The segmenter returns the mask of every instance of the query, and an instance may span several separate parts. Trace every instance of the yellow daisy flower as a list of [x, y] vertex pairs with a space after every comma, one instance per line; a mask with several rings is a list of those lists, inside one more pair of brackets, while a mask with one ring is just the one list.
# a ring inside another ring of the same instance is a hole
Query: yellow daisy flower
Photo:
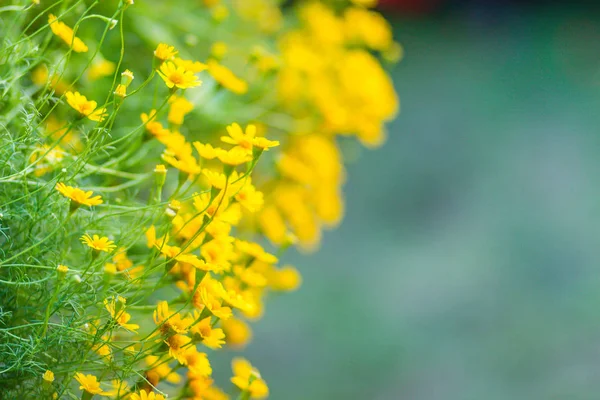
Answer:
[[232, 369], [235, 376], [231, 378], [231, 382], [235, 384], [239, 389], [245, 392], [249, 392], [252, 398], [267, 398], [269, 391], [267, 384], [261, 377], [259, 371], [255, 368], [244, 358], [234, 358], [232, 362]]
[[209, 60], [207, 64], [210, 75], [221, 85], [232, 92], [238, 94], [245, 94], [248, 90], [248, 85], [245, 81], [238, 77], [230, 70], [226, 67], [213, 60]]
[[156, 392], [146, 392], [146, 391], [142, 389], [139, 393], [132, 393], [130, 397], [131, 400], [165, 400], [165, 398], [163, 395], [155, 393]]
[[230, 144], [237, 145], [247, 150], [251, 150], [253, 145], [253, 140], [256, 134], [256, 126], [252, 124], [248, 124], [244, 132], [240, 125], [236, 123], [233, 123], [225, 128], [230, 136], [223, 136], [219, 139], [224, 142]]
[[96, 394], [103, 395], [104, 391], [100, 388], [100, 384], [98, 381], [96, 376], [92, 375], [86, 375], [85, 374], [77, 372], [75, 378], [81, 385], [79, 388], [85, 391], [90, 394], [94, 395]]
[[175, 88], [185, 89], [199, 86], [203, 83], [195, 76], [193, 72], [185, 69], [185, 68], [176, 66], [173, 62], [164, 62], [161, 66], [158, 72], [160, 76], [169, 88]]
[[88, 101], [86, 97], [82, 95], [78, 92], [74, 92], [68, 91], [65, 95], [67, 99], [68, 104], [82, 115], [93, 121], [101, 122], [105, 119], [106, 115], [106, 108], [97, 108], [97, 102], [90, 100]]
[[59, 37], [76, 52], [80, 53], [83, 52], [87, 52], [88, 48], [83, 41], [74, 35], [72, 29], [62, 22], [58, 21], [56, 16], [50, 13], [48, 19], [51, 30], [54, 34]]
[[44, 374], [42, 376], [43, 380], [50, 383], [54, 381], [54, 373], [50, 370], [46, 370]]
[[72, 187], [60, 182], [56, 184], [55, 189], [64, 196], [70, 199], [71, 201], [76, 203], [76, 208], [80, 205], [93, 206], [98, 205], [104, 203], [100, 195], [92, 197], [93, 193], [91, 190], [86, 192], [78, 188]]
[[97, 235], [90, 236], [89, 234], [84, 234], [80, 239], [82, 243], [95, 250], [99, 251], [110, 252], [117, 247], [114, 242], [110, 240], [106, 237], [100, 237]]
[[174, 47], [163, 43], [160, 43], [154, 52], [154, 56], [160, 60], [163, 61], [169, 60], [173, 58], [178, 52]]
[[130, 314], [124, 311], [125, 305], [125, 299], [117, 295], [117, 298], [105, 299], [104, 302], [105, 307], [110, 314], [113, 319], [122, 327], [130, 331], [135, 332], [139, 329], [139, 325], [127, 323], [131, 318]]
[[218, 150], [217, 155], [218, 159], [223, 163], [232, 166], [240, 165], [251, 160], [252, 158], [244, 148], [238, 147], [234, 147], [228, 151], [221, 149]]

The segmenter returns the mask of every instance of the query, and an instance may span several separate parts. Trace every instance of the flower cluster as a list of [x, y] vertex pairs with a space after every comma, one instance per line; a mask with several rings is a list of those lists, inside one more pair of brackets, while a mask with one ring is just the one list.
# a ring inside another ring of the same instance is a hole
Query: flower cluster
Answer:
[[267, 398], [270, 388], [256, 367], [241, 357], [233, 358], [229, 388], [219, 388], [213, 379], [212, 357], [228, 356], [222, 349], [242, 350], [252, 337], [251, 324], [263, 316], [267, 300], [275, 292], [295, 291], [303, 281], [297, 269], [283, 261], [290, 245], [313, 250], [319, 243], [322, 228], [335, 226], [343, 216], [344, 159], [339, 136], [354, 136], [369, 147], [383, 143], [385, 123], [395, 116], [399, 102], [379, 59], [399, 58], [400, 50], [384, 17], [371, 9], [375, 1], [340, 1], [334, 10], [321, 1], [305, 2], [284, 12], [277, 0], [202, 0], [201, 13], [189, 12], [188, 32], [181, 35], [180, 17], [191, 5], [187, 0], [176, 0], [167, 7], [157, 0], [138, 13], [133, 1], [91, 2], [88, 9], [78, 2], [59, 0], [45, 10], [33, 3], [5, 11], [19, 13], [0, 50], [7, 67], [17, 72], [3, 81], [6, 95], [0, 102], [0, 123], [9, 146], [0, 148], [0, 276], [6, 284], [0, 291], [0, 357], [2, 364], [0, 398], [106, 398], [141, 400], [190, 399]]

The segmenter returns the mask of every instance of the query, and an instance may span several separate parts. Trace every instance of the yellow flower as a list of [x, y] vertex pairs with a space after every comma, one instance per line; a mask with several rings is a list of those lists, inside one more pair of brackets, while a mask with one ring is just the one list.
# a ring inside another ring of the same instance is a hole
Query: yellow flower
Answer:
[[103, 203], [102, 199], [99, 195], [92, 197], [93, 193], [92, 191], [85, 192], [81, 189], [68, 186], [61, 182], [56, 185], [55, 189], [64, 196], [70, 199], [80, 205], [92, 206], [101, 204]]
[[230, 70], [226, 67], [220, 64], [214, 60], [207, 61], [208, 71], [213, 78], [221, 85], [232, 92], [238, 94], [245, 94], [248, 90], [248, 85], [245, 81], [238, 77]]
[[222, 59], [225, 55], [226, 54], [228, 49], [226, 44], [223, 42], [219, 41], [212, 44], [211, 49], [211, 56], [217, 59]]
[[252, 184], [248, 182], [235, 194], [235, 199], [246, 209], [251, 212], [255, 212], [259, 210], [264, 205], [263, 193], [257, 190]]
[[277, 257], [265, 251], [262, 246], [257, 243], [249, 242], [237, 239], [235, 243], [236, 248], [241, 252], [249, 255], [253, 258], [265, 263], [270, 264], [274, 264], [278, 262]]
[[82, 385], [78, 388], [84, 390], [90, 394], [94, 395], [95, 394], [103, 395], [105, 392], [100, 388], [100, 384], [97, 379], [95, 375], [86, 375], [85, 374], [77, 372], [75, 378], [78, 382]]
[[203, 71], [207, 69], [207, 65], [202, 63], [198, 61], [186, 60], [176, 57], [173, 61], [177, 67], [182, 67], [185, 69], [194, 73], [198, 73]]
[[86, 97], [82, 95], [78, 92], [74, 92], [68, 91], [65, 95], [67, 99], [68, 104], [82, 115], [88, 118], [93, 121], [101, 122], [105, 119], [106, 115], [106, 108], [96, 108], [98, 104], [94, 101], [88, 101]]
[[225, 164], [232, 166], [240, 165], [251, 160], [252, 158], [247, 151], [240, 147], [234, 147], [228, 151], [221, 149], [217, 152], [217, 156], [220, 161]]
[[133, 72], [128, 69], [125, 70], [125, 71], [121, 73], [122, 80], [122, 84], [126, 85], [127, 86], [134, 80], [134, 76]]
[[106, 237], [100, 237], [97, 235], [90, 236], [89, 234], [85, 234], [80, 238], [81, 242], [89, 247], [98, 251], [110, 252], [117, 247], [114, 242], [110, 240]]
[[251, 150], [253, 140], [256, 134], [256, 126], [252, 124], [248, 124], [244, 133], [240, 125], [236, 123], [232, 123], [232, 124], [226, 127], [229, 136], [222, 136], [220, 140], [226, 143], [237, 145], [247, 150]]
[[50, 383], [54, 381], [54, 373], [50, 370], [46, 370], [42, 376], [43, 380]]
[[301, 275], [294, 267], [290, 266], [285, 266], [278, 270], [273, 270], [268, 276], [268, 283], [270, 287], [274, 290], [283, 291], [292, 291], [297, 289], [301, 285], [302, 279]]
[[228, 345], [238, 348], [244, 347], [251, 339], [252, 335], [252, 331], [247, 323], [242, 320], [232, 317], [225, 321], [222, 321], [221, 324], [223, 330], [226, 336], [226, 341]]
[[83, 52], [87, 52], [88, 48], [82, 40], [77, 37], [73, 35], [73, 30], [61, 21], [57, 21], [57, 17], [53, 14], [49, 14], [48, 20], [51, 29], [53, 33], [59, 37], [76, 52], [80, 53]]
[[172, 62], [165, 62], [160, 68], [158, 72], [168, 88], [175, 88], [185, 89], [199, 86], [203, 83], [195, 76], [193, 72], [189, 71], [182, 67], [178, 67]]
[[173, 96], [169, 99], [170, 107], [168, 115], [168, 121], [173, 124], [178, 125], [183, 124], [185, 115], [192, 111], [194, 107], [192, 103], [182, 96]]
[[98, 79], [112, 74], [115, 70], [116, 66], [113, 62], [102, 59], [98, 61], [94, 62], [87, 72], [89, 79], [93, 81]]
[[202, 353], [197, 351], [196, 347], [191, 347], [185, 354], [185, 363], [188, 367], [190, 374], [191, 375], [196, 377], [200, 376], [205, 377], [212, 375], [212, 368], [210, 364], [206, 353]]
[[125, 307], [126, 300], [119, 296], [109, 299], [105, 299], [104, 302], [105, 307], [110, 314], [113, 319], [122, 327], [130, 331], [135, 332], [139, 329], [139, 325], [133, 324], [128, 323], [131, 318], [130, 314], [124, 311]]
[[268, 138], [260, 137], [255, 137], [252, 142], [253, 146], [264, 150], [268, 150], [270, 148], [279, 146], [279, 141], [273, 141], [266, 139]]
[[212, 145], [208, 144], [204, 144], [198, 141], [196, 141], [192, 143], [196, 149], [201, 157], [207, 160], [209, 160], [213, 159], [217, 157], [217, 148], [214, 148]]
[[255, 398], [259, 399], [268, 397], [269, 391], [268, 387], [265, 381], [261, 377], [259, 371], [255, 368], [246, 360], [242, 358], [234, 358], [232, 362], [232, 368], [234, 375], [231, 379], [231, 382], [235, 384], [238, 388], [244, 392], [248, 392], [251, 398]]
[[[202, 339], [202, 343], [208, 347], [214, 349], [221, 348], [225, 341], [224, 342], [225, 335], [222, 329], [212, 327], [212, 317], [208, 316], [197, 323], [190, 328], [190, 333], [198, 335]], [[196, 320], [200, 317], [200, 313], [194, 310], [194, 320]]]
[[127, 90], [126, 86], [122, 84], [118, 84], [114, 92], [115, 95], [121, 97], [121, 98], [125, 98], [127, 94], [126, 95], [126, 90]]
[[194, 321], [190, 318], [184, 318], [178, 313], [171, 313], [167, 301], [160, 301], [157, 307], [153, 314], [153, 318], [156, 325], [160, 327], [161, 332], [165, 335], [168, 335], [174, 333], [185, 334]]
[[156, 392], [146, 392], [148, 391], [142, 389], [139, 393], [132, 393], [130, 397], [131, 400], [165, 400], [165, 398], [163, 395], [155, 393]]
[[[222, 320], [226, 320], [232, 316], [232, 312], [231, 308], [222, 305], [222, 301], [221, 301], [216, 297], [212, 294], [209, 293], [206, 287], [201, 287], [195, 293], [193, 299], [193, 303], [196, 308], [203, 309], [206, 307], [211, 313], [213, 315]], [[220, 288], [224, 291], [224, 289]]]
[[154, 52], [154, 56], [160, 60], [163, 61], [169, 60], [173, 58], [178, 52], [174, 47], [163, 43], [160, 43]]
[[155, 120], [156, 118], [156, 110], [152, 109], [149, 113], [141, 113], [140, 117], [142, 121], [145, 125], [146, 131], [153, 135], [159, 140], [164, 139], [171, 134], [169, 130], [163, 127], [161, 123]]

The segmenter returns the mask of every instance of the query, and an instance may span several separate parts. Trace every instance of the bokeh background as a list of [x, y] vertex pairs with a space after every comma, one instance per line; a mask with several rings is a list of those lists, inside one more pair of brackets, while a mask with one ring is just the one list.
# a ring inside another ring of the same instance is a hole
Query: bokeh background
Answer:
[[[284, 261], [296, 264], [304, 274], [304, 284], [298, 292], [269, 300], [266, 317], [255, 326], [255, 338], [246, 353], [270, 384], [273, 399], [379, 399], [458, 400], [479, 399], [598, 399], [600, 395], [600, 45], [600, 11], [592, 2], [507, 1], [387, 1], [386, 14], [405, 49], [405, 59], [391, 71], [402, 102], [401, 116], [389, 126], [389, 138], [385, 146], [373, 152], [343, 142], [348, 160], [347, 215], [339, 229], [325, 235], [321, 249], [308, 257], [290, 254]], [[226, 377], [228, 364], [216, 364]]]

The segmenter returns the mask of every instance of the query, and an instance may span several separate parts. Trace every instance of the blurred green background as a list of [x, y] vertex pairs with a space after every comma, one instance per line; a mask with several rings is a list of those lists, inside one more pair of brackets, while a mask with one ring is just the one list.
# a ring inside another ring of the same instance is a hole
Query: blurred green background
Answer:
[[[371, 152], [344, 142], [348, 159], [347, 216], [338, 230], [326, 233], [320, 251], [308, 257], [291, 254], [283, 260], [298, 265], [305, 281], [300, 291], [268, 300], [266, 317], [254, 326], [256, 337], [245, 353], [270, 384], [273, 399], [441, 399], [599, 399], [600, 386], [600, 188], [600, 54], [600, 15], [587, 9], [570, 7], [567, 1], [562, 6], [492, 7], [468, 7], [432, 15], [390, 16], [398, 39], [405, 46], [405, 59], [391, 71], [402, 102], [401, 116], [389, 126], [389, 139], [383, 148]], [[215, 360], [216, 376], [227, 376], [228, 365]]]

